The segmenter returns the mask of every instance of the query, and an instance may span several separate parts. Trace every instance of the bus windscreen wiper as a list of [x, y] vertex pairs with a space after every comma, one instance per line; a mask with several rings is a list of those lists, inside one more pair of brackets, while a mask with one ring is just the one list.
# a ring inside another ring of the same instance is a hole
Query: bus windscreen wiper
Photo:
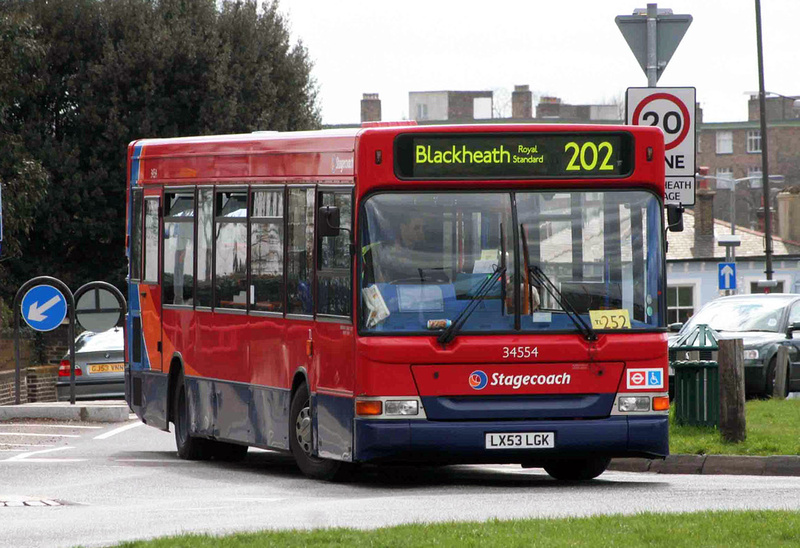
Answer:
[[520, 224], [524, 258], [529, 275], [535, 280], [540, 287], [544, 287], [551, 296], [564, 311], [573, 323], [581, 332], [587, 341], [596, 341], [597, 337], [596, 333], [589, 322], [588, 324], [577, 312], [570, 302], [561, 292], [539, 266], [530, 263], [526, 232], [525, 232], [524, 224]]
[[438, 342], [442, 344], [446, 344], [452, 341], [472, 313], [476, 308], [482, 298], [487, 295], [497, 282], [506, 273], [506, 266], [501, 266], [494, 271], [490, 276], [484, 279], [472, 296], [468, 304], [445, 331], [437, 338]]

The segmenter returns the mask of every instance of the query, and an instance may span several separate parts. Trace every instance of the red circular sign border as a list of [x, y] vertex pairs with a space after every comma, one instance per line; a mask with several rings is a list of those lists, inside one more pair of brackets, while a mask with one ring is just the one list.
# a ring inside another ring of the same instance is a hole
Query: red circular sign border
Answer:
[[[679, 107], [686, 122], [690, 121], [690, 114], [685, 104], [674, 95], [667, 93], [657, 93], [649, 96], [639, 103], [634, 111], [632, 118], [632, 125], [639, 125], [638, 118], [644, 106], [655, 100], [662, 99], [671, 101]], [[684, 127], [681, 133], [676, 140], [665, 146], [665, 150], [670, 150], [680, 145], [688, 134], [690, 124], [684, 123]]]

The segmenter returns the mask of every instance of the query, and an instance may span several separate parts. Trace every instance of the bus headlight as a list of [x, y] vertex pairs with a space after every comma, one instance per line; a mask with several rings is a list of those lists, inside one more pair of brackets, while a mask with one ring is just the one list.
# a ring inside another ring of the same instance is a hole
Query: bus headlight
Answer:
[[650, 410], [650, 396], [620, 396], [618, 402], [618, 408], [620, 412], [646, 412]]
[[385, 402], [385, 415], [419, 415], [419, 405], [417, 401], [413, 400], [389, 400]]

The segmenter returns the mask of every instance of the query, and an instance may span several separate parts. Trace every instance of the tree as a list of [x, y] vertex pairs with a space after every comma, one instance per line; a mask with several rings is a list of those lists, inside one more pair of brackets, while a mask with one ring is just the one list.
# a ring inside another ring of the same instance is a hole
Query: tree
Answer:
[[[27, 148], [24, 135], [27, 130], [26, 117], [31, 107], [30, 101], [41, 89], [40, 75], [43, 68], [44, 48], [38, 40], [37, 31], [29, 18], [19, 13], [9, 3], [0, 14], [0, 184], [3, 190], [3, 209], [4, 231], [3, 254], [0, 258], [0, 310], [7, 310], [2, 301], [11, 299], [16, 291], [8, 266], [20, 257], [33, 225], [32, 220], [45, 195], [47, 182], [47, 174], [33, 152]], [[3, 324], [7, 325], [9, 317], [1, 319]]]
[[[321, 124], [308, 54], [302, 44], [291, 45], [287, 26], [274, 3], [266, 2], [259, 12], [255, 1], [175, 0], [28, 0], [15, 3], [16, 12], [29, 19], [41, 46], [40, 88], [30, 91], [23, 117], [26, 128], [19, 141], [49, 176], [48, 199], [37, 207], [31, 223], [36, 236], [21, 245], [22, 258], [12, 261], [11, 276], [16, 286], [35, 275], [55, 275], [73, 288], [91, 280], [104, 280], [123, 287], [127, 264], [124, 255], [125, 217], [126, 146], [135, 139], [252, 131], [258, 129], [290, 130], [313, 129]], [[23, 70], [23, 64], [14, 61], [15, 70]]]

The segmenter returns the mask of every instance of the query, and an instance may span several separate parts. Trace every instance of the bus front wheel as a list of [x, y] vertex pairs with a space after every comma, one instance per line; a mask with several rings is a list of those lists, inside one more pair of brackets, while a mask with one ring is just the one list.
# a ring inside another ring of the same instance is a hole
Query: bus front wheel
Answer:
[[571, 459], [555, 460], [543, 466], [546, 472], [555, 479], [563, 481], [584, 481], [596, 478], [605, 471], [610, 462], [610, 458], [599, 457], [595, 458]]
[[312, 420], [309, 391], [306, 384], [299, 387], [292, 399], [290, 410], [290, 425], [289, 432], [291, 452], [300, 470], [307, 476], [315, 479], [328, 480], [334, 480], [343, 479], [346, 463], [317, 457], [313, 455], [312, 442]]

